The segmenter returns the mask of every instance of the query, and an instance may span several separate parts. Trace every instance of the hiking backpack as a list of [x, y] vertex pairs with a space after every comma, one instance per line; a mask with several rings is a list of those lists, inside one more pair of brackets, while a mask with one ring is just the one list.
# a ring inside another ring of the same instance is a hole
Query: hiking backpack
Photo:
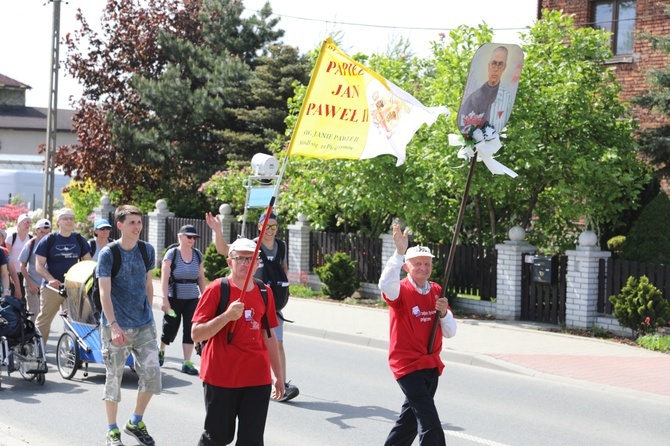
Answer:
[[[111, 279], [115, 278], [119, 273], [121, 266], [121, 253], [119, 243], [117, 240], [108, 245], [113, 255], [113, 261], [111, 273]], [[94, 308], [98, 313], [102, 311], [100, 297], [99, 280], [95, 273], [92, 275], [93, 283], [89, 292], [89, 296], [93, 304]], [[138, 240], [138, 246], [144, 262], [145, 264], [146, 272], [149, 272], [153, 267], [150, 262], [145, 241]]]
[[[172, 288], [172, 297], [177, 299], [176, 284], [196, 283], [200, 282], [198, 278], [194, 279], [174, 279], [174, 271], [176, 267], [176, 261], [178, 253], [175, 253], [175, 257], [172, 261], [170, 267], [170, 274], [168, 283], [168, 287]], [[198, 262], [198, 266], [202, 263], [203, 259], [202, 254], [197, 248], [191, 248], [195, 255], [194, 256]], [[168, 251], [179, 246], [179, 243], [173, 243], [166, 248], [165, 253], [167, 254]]]
[[0, 301], [0, 319], [3, 319], [7, 322], [0, 325], [0, 336], [4, 336], [8, 338], [16, 338], [21, 336], [21, 325], [23, 317], [20, 299], [8, 296], [1, 298]]
[[[97, 243], [95, 238], [91, 238], [88, 242], [91, 249], [90, 251], [90, 255], [93, 257], [97, 249]], [[114, 241], [112, 238], [108, 238], [108, 244], [113, 242]]]
[[[214, 317], [215, 317], [223, 313], [228, 305], [230, 298], [230, 286], [227, 278], [220, 278], [220, 300], [218, 304], [216, 313]], [[267, 291], [264, 284], [259, 279], [253, 279], [260, 291], [267, 311], [268, 296]], [[272, 337], [267, 316], [267, 312], [265, 312], [262, 317], [262, 325], [265, 327], [268, 338]], [[200, 356], [208, 340], [204, 340], [201, 342], [196, 342], [194, 347], [198, 356]]]
[[[277, 254], [272, 261], [269, 261], [261, 246], [259, 253], [263, 263], [263, 268], [261, 269], [263, 276], [263, 282], [272, 289], [274, 297], [276, 309], [279, 313], [286, 305], [289, 298], [289, 287], [281, 285], [288, 282], [288, 278], [281, 263], [285, 256], [286, 250], [285, 242], [282, 239], [274, 238], [277, 245]], [[258, 238], [253, 240], [258, 243]]]

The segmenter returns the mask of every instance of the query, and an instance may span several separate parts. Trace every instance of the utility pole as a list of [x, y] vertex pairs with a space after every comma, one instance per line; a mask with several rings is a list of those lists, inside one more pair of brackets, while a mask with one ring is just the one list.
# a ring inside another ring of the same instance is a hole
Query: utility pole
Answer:
[[60, 10], [61, 4], [61, 0], [49, 0], [53, 5], [52, 45], [51, 54], [50, 81], [50, 90], [49, 105], [47, 123], [47, 130], [45, 164], [44, 197], [43, 203], [44, 217], [51, 221], [53, 217], [54, 195], [55, 169], [55, 157], [57, 133], [57, 103], [59, 59]]

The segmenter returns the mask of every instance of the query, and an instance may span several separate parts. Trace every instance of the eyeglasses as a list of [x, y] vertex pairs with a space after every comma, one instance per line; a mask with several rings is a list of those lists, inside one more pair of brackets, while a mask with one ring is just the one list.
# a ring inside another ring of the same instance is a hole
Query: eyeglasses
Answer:
[[266, 228], [270, 230], [277, 230], [278, 228], [278, 224], [275, 224], [271, 225], [267, 225], [267, 227]]
[[190, 240], [194, 240], [198, 237], [189, 235], [183, 235]]
[[258, 258], [254, 259], [254, 257], [247, 257], [237, 256], [239, 257], [231, 258], [232, 260], [242, 264], [251, 264], [254, 260], [258, 260]]
[[502, 61], [490, 61], [490, 65], [495, 68], [501, 68], [505, 66], [506, 64], [506, 62]]

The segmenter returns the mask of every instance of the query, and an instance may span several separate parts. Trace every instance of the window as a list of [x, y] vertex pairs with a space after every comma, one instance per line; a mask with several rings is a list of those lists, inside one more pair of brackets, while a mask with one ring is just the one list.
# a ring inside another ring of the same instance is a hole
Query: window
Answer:
[[610, 0], [608, 1], [593, 1], [592, 6], [593, 28], [602, 29], [612, 33], [611, 40], [611, 48], [614, 55], [633, 54], [633, 32], [635, 27], [636, 7], [636, 2], [633, 0]]

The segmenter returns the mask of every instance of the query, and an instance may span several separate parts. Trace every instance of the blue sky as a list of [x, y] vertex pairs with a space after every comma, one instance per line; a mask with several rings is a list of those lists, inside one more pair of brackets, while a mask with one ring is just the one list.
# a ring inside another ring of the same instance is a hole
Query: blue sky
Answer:
[[[414, 0], [402, 3], [376, 0], [341, 0], [329, 2], [309, 0], [270, 0], [273, 12], [281, 18], [279, 27], [285, 30], [284, 42], [298, 47], [303, 53], [315, 48], [331, 33], [339, 31], [342, 36], [341, 49], [350, 53], [363, 53], [384, 52], [389, 41], [400, 36], [408, 38], [415, 53], [419, 55], [428, 55], [430, 44], [438, 35], [462, 24], [473, 26], [484, 22], [496, 30], [495, 41], [499, 43], [518, 43], [518, 33], [535, 23], [537, 0], [516, 0], [512, 2], [500, 0], [471, 0], [466, 2], [450, 0]], [[0, 0], [0, 73], [31, 86], [26, 97], [27, 106], [47, 107], [49, 99], [50, 66], [53, 4], [44, 0]], [[91, 25], [95, 27], [98, 23], [107, 0], [69, 0], [61, 2], [61, 37], [78, 28], [75, 18], [76, 10], [80, 8]], [[69, 96], [79, 97], [81, 90], [74, 79], [70, 78], [61, 66], [59, 78], [58, 108], [69, 108]], [[244, 4], [250, 13], [261, 8], [266, 0], [245, 0]], [[60, 59], [65, 60], [65, 48], [61, 46]]]

